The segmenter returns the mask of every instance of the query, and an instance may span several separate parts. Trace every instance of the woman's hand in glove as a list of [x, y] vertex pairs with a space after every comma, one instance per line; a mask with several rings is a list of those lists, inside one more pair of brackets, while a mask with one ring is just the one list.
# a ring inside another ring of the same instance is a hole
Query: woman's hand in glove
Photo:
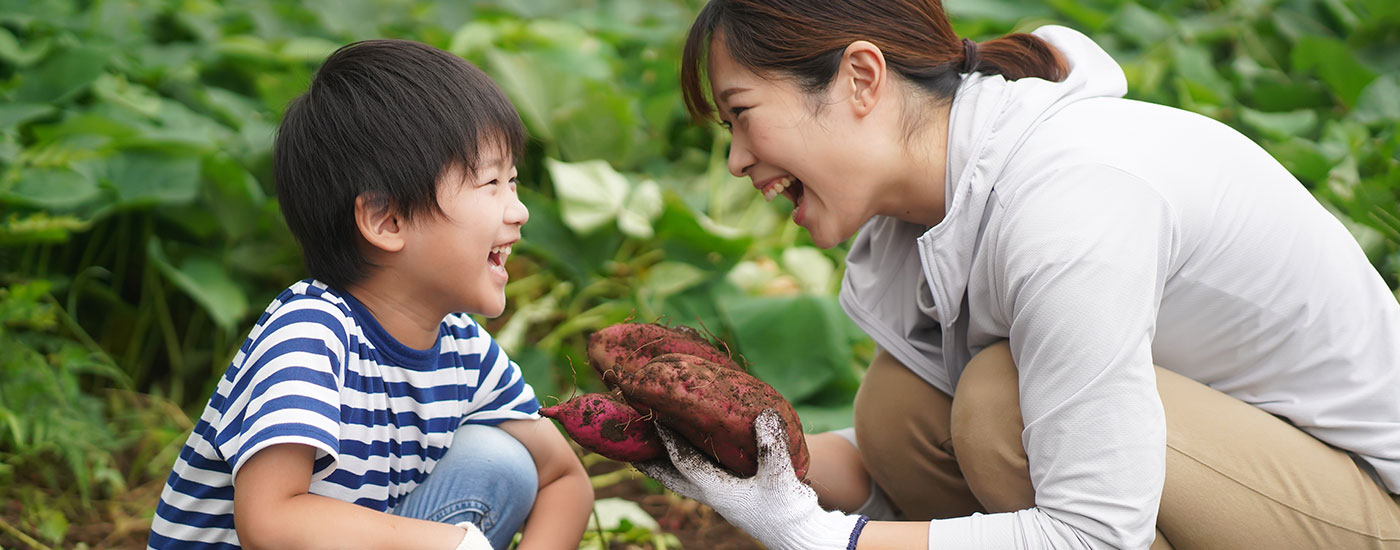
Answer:
[[834, 550], [853, 549], [867, 518], [821, 510], [816, 492], [797, 478], [790, 459], [785, 424], [775, 409], [766, 409], [758, 415], [754, 425], [758, 456], [758, 472], [751, 478], [738, 477], [720, 467], [676, 433], [662, 426], [657, 429], [670, 457], [634, 464], [638, 469], [676, 493], [711, 506], [727, 520], [774, 550]]

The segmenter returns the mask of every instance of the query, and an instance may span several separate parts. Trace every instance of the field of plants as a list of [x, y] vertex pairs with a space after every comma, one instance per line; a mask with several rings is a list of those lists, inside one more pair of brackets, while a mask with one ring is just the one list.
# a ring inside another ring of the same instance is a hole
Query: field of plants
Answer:
[[[757, 374], [794, 403], [810, 431], [849, 425], [851, 399], [874, 346], [844, 315], [835, 301], [845, 249], [819, 250], [787, 218], [789, 205], [773, 206], [725, 170], [726, 132], [685, 118], [677, 81], [680, 46], [701, 0], [514, 0], [480, 1], [344, 0], [0, 0], [0, 548], [141, 548], [162, 483], [210, 391], [263, 306], [305, 272], [273, 198], [270, 153], [274, 130], [286, 102], [304, 90], [319, 61], [343, 43], [373, 37], [409, 38], [447, 49], [481, 66], [508, 91], [532, 137], [519, 177], [532, 217], [511, 260], [507, 314], [483, 322], [519, 364], [545, 403], [602, 387], [585, 364], [584, 341], [590, 331], [631, 318], [702, 326], [731, 344]], [[1400, 3], [1392, 0], [947, 0], [958, 34], [979, 40], [1055, 22], [1089, 33], [1124, 65], [1132, 97], [1198, 111], [1232, 125], [1263, 144], [1346, 223], [1393, 289], [1400, 281]], [[656, 527], [641, 518], [594, 530], [584, 548], [663, 548], [695, 543], [694, 527], [708, 512], [669, 496]], [[661, 491], [589, 456], [600, 495], [622, 494], [638, 502]]]

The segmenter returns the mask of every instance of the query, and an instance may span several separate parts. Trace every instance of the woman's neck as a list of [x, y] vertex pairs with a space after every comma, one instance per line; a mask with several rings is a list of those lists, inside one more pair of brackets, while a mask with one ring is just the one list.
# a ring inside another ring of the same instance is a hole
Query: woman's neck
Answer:
[[882, 213], [908, 222], [931, 227], [942, 221], [946, 212], [946, 166], [948, 146], [948, 126], [951, 104], [950, 100], [940, 102], [929, 108], [932, 112], [926, 122], [905, 141], [902, 152], [896, 153], [889, 192], [885, 194], [889, 199]]

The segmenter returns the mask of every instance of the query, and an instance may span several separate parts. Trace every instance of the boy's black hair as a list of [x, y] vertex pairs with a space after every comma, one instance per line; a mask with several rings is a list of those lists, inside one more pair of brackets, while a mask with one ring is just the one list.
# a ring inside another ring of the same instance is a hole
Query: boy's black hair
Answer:
[[338, 289], [359, 281], [374, 267], [361, 252], [359, 232], [354, 217], [355, 199], [363, 194], [378, 207], [392, 208], [407, 222], [418, 216], [442, 214], [436, 196], [438, 177], [455, 164], [474, 175], [484, 147], [499, 147], [517, 163], [524, 148], [525, 131], [518, 113], [499, 87], [480, 69], [461, 58], [425, 44], [402, 40], [369, 40], [346, 45], [332, 54], [317, 71], [307, 92], [290, 102], [278, 131], [274, 146], [275, 187], [283, 216], [302, 250], [309, 275]]

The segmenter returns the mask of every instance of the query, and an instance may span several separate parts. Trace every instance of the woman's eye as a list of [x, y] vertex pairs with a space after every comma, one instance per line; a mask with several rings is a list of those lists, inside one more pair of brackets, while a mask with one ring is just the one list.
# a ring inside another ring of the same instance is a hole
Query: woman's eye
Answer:
[[745, 111], [749, 109], [746, 107], [734, 107], [730, 109], [731, 117], [737, 120], [737, 118]]

